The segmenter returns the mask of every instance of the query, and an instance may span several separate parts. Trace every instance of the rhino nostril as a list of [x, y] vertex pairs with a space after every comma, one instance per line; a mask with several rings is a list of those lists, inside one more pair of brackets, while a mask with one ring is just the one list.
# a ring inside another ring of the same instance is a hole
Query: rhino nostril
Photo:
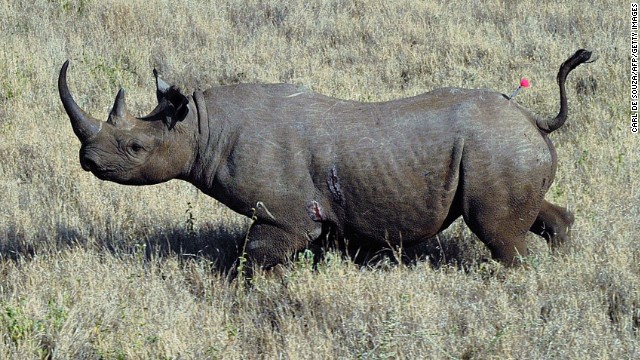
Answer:
[[81, 165], [83, 169], [87, 171], [91, 171], [97, 168], [97, 166], [96, 162], [92, 159], [88, 157], [85, 156], [81, 158]]

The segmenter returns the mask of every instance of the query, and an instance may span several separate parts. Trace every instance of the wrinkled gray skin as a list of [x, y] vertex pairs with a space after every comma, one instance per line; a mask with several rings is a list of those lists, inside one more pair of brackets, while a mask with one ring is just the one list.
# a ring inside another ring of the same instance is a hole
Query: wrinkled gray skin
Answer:
[[81, 167], [102, 179], [130, 185], [154, 184], [174, 179], [186, 180], [240, 214], [252, 216], [254, 207], [257, 220], [250, 230], [246, 248], [249, 259], [265, 267], [281, 263], [295, 252], [315, 244], [328, 236], [358, 240], [358, 245], [372, 248], [388, 245], [412, 246], [433, 237], [461, 216], [472, 231], [488, 246], [494, 258], [510, 265], [528, 253], [524, 235], [530, 230], [544, 237], [553, 245], [565, 241], [574, 217], [567, 210], [544, 201], [544, 196], [553, 181], [556, 170], [556, 152], [547, 134], [563, 125], [568, 113], [564, 85], [568, 72], [590, 58], [591, 52], [580, 50], [561, 66], [558, 76], [561, 102], [560, 113], [555, 118], [541, 119], [502, 94], [494, 91], [445, 88], [414, 97], [379, 103], [365, 103], [335, 99], [293, 85], [279, 84], [264, 85], [246, 84], [216, 87], [186, 96], [157, 77], [158, 106], [145, 118], [135, 118], [126, 112], [123, 91], [119, 92], [108, 120], [103, 122], [88, 115], [77, 106], [67, 88], [66, 76], [68, 61], [62, 66], [59, 79], [60, 96], [75, 133], [81, 142], [80, 157]]

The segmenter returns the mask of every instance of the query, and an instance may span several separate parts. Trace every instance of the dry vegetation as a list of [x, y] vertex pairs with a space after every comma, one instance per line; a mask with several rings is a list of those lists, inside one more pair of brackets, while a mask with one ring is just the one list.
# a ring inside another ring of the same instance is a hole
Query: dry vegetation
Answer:
[[[571, 2], [532, 1], [444, 2], [439, 1], [247, 0], [188, 1], [36, 0], [35, 2], [0, 1], [0, 263], [0, 359], [56, 358], [153, 359], [341, 358], [582, 359], [640, 358], [640, 249], [636, 234], [640, 210], [639, 141], [627, 128], [628, 9], [617, 1]], [[510, 93], [523, 75], [533, 84], [517, 100], [545, 116], [558, 110], [555, 76], [560, 62], [582, 46], [597, 49], [599, 61], [579, 68], [569, 77], [570, 116], [567, 125], [552, 135], [559, 152], [559, 172], [548, 198], [571, 209], [576, 215], [572, 245], [566, 254], [550, 254], [540, 237], [529, 236], [532, 252], [525, 268], [509, 269], [482, 261], [487, 252], [460, 222], [434, 241], [429, 260], [410, 266], [390, 266], [390, 260], [362, 268], [333, 254], [313, 272], [307, 257], [298, 258], [282, 280], [258, 277], [250, 290], [226, 280], [224, 271], [233, 261], [247, 222], [187, 184], [175, 182], [149, 187], [127, 187], [101, 181], [80, 169], [77, 157], [79, 146], [59, 101], [55, 83], [61, 62], [71, 58], [70, 85], [79, 103], [97, 117], [105, 118], [119, 86], [126, 88], [131, 112], [141, 115], [151, 109], [154, 101], [152, 67], [185, 89], [237, 82], [287, 82], [304, 84], [326, 94], [349, 99], [376, 101], [413, 95], [443, 86], [486, 87]]]

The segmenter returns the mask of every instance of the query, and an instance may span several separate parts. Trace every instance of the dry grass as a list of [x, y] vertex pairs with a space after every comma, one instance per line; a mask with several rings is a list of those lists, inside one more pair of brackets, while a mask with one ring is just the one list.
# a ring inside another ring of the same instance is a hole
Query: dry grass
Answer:
[[[34, 2], [0, 1], [0, 204], [0, 358], [101, 358], [106, 359], [271, 358], [459, 358], [463, 359], [640, 358], [640, 251], [636, 235], [640, 206], [638, 138], [629, 133], [627, 121], [627, 7], [615, 1], [561, 3], [534, 0], [481, 2], [296, 0], [186, 1], [38, 0]], [[459, 222], [439, 238], [442, 251], [412, 267], [382, 265], [362, 269], [333, 255], [314, 272], [306, 258], [299, 259], [281, 282], [259, 276], [250, 291], [227, 281], [219, 269], [229, 267], [247, 222], [183, 182], [136, 188], [103, 182], [81, 170], [76, 156], [79, 146], [60, 104], [55, 83], [62, 61], [71, 58], [70, 85], [79, 103], [96, 116], [105, 118], [119, 85], [127, 89], [130, 109], [137, 115], [151, 110], [154, 100], [152, 67], [186, 89], [233, 82], [288, 82], [303, 84], [323, 93], [349, 99], [376, 101], [408, 96], [444, 86], [487, 87], [510, 93], [521, 75], [531, 78], [532, 86], [517, 99], [543, 115], [557, 112], [556, 70], [561, 62], [580, 46], [597, 49], [600, 61], [577, 69], [569, 79], [570, 117], [567, 125], [552, 135], [559, 152], [559, 172], [548, 198], [575, 211], [574, 243], [566, 255], [550, 254], [539, 237], [529, 237], [533, 252], [525, 268], [511, 269], [480, 261], [488, 253]]]

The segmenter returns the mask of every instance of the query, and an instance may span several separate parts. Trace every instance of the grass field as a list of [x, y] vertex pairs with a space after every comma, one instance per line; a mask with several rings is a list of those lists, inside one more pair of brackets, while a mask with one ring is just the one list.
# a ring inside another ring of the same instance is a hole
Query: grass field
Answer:
[[[640, 211], [640, 141], [628, 127], [629, 4], [617, 1], [569, 2], [533, 1], [410, 1], [276, 0], [156, 1], [36, 0], [35, 2], [0, 1], [0, 231], [0, 359], [281, 359], [384, 359], [640, 359], [640, 243], [636, 237]], [[302, 84], [327, 95], [362, 101], [379, 101], [414, 95], [444, 86], [494, 89], [509, 94], [525, 75], [533, 85], [518, 95], [518, 101], [544, 116], [558, 111], [556, 73], [561, 62], [582, 46], [596, 50], [599, 61], [577, 68], [568, 79], [570, 113], [567, 124], [550, 136], [558, 149], [559, 165], [556, 180], [546, 198], [576, 213], [571, 244], [565, 253], [551, 253], [542, 239], [529, 234], [530, 253], [525, 266], [512, 269], [484, 260], [489, 252], [459, 221], [433, 242], [431, 258], [411, 266], [397, 266], [388, 258], [361, 268], [333, 253], [314, 271], [307, 256], [297, 258], [281, 280], [258, 274], [251, 289], [225, 278], [249, 223], [187, 183], [175, 181], [150, 187], [130, 187], [104, 182], [79, 168], [78, 143], [59, 100], [56, 83], [61, 64], [70, 58], [69, 84], [79, 105], [104, 121], [119, 87], [125, 87], [130, 112], [143, 116], [156, 105], [152, 68], [187, 91], [236, 82], [285, 82]]]

